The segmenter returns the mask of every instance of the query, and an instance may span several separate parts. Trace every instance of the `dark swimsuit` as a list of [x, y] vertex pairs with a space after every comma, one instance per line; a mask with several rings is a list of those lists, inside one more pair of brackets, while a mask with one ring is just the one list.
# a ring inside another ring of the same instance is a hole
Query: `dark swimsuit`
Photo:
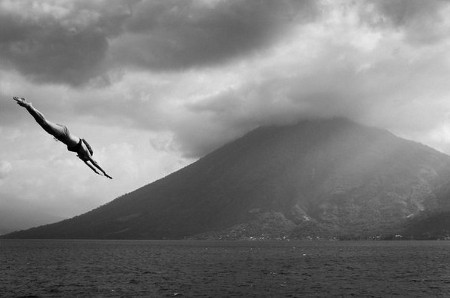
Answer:
[[[55, 138], [65, 144], [66, 144], [71, 141], [71, 136], [67, 126], [59, 124], [57, 124], [61, 129], [58, 130], [53, 134]], [[80, 138], [78, 143], [77, 144], [73, 146], [68, 146], [67, 144], [67, 149], [72, 152], [78, 153], [82, 148], [82, 144], [83, 140], [84, 139]]]
[[82, 140], [80, 137], [80, 141], [75, 145], [71, 147], [67, 146], [67, 149], [72, 152], [78, 153], [78, 152], [82, 147]]

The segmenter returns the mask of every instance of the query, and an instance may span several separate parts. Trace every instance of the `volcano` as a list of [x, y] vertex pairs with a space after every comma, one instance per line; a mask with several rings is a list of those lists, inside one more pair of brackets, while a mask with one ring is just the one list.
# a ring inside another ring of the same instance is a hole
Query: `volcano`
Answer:
[[425, 215], [450, 209], [447, 184], [450, 179], [450, 157], [424, 145], [397, 137], [386, 130], [364, 126], [345, 119], [334, 119], [301, 121], [294, 125], [261, 127], [214, 151], [188, 166], [159, 180], [120, 197], [107, 204], [82, 215], [56, 223], [9, 234], [3, 238], [140, 239], [180, 239], [184, 238], [207, 239], [353, 239], [377, 237], [398, 234], [410, 221]]

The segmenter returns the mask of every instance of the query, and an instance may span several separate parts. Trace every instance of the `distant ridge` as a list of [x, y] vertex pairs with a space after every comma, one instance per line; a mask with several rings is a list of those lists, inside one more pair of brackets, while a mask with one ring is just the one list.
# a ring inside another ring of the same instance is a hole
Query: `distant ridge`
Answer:
[[396, 137], [388, 131], [364, 126], [342, 118], [303, 121], [294, 125], [261, 127], [205, 156], [196, 162], [164, 178], [136, 190], [85, 214], [57, 223], [8, 234], [3, 238], [87, 238], [110, 239], [176, 239], [188, 237], [198, 239], [350, 239], [385, 237], [404, 231], [410, 221], [425, 212], [449, 210], [450, 204], [446, 185], [450, 180], [450, 157], [424, 145]]

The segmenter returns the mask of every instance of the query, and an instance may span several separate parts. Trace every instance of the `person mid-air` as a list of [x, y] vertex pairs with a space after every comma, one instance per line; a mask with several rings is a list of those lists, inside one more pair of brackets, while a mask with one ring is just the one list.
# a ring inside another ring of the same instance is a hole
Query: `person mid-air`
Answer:
[[96, 169], [96, 168], [102, 172], [104, 176], [105, 176], [111, 179], [113, 178], [107, 174], [92, 157], [93, 151], [87, 141], [74, 135], [69, 132], [68, 128], [64, 125], [57, 124], [47, 120], [41, 112], [34, 108], [32, 104], [23, 98], [13, 97], [14, 100], [21, 106], [27, 109], [27, 110], [34, 118], [41, 127], [48, 133], [52, 135], [56, 139], [60, 141], [66, 145], [68, 150], [76, 153], [79, 158], [97, 174], [101, 175]]

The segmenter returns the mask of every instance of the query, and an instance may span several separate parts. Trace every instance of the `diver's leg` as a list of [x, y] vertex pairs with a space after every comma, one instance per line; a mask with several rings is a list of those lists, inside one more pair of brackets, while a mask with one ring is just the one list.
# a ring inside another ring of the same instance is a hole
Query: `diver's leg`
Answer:
[[64, 128], [60, 125], [54, 123], [46, 119], [45, 116], [31, 105], [25, 109], [27, 109], [27, 110], [33, 117], [40, 126], [48, 133], [54, 136], [64, 135]]
[[63, 127], [48, 120], [45, 117], [42, 113], [32, 106], [33, 105], [25, 100], [26, 99], [20, 98], [14, 98], [18, 103], [20, 105], [26, 108], [27, 110], [33, 117], [40, 126], [48, 133], [54, 136], [58, 136], [64, 134], [64, 127]]

